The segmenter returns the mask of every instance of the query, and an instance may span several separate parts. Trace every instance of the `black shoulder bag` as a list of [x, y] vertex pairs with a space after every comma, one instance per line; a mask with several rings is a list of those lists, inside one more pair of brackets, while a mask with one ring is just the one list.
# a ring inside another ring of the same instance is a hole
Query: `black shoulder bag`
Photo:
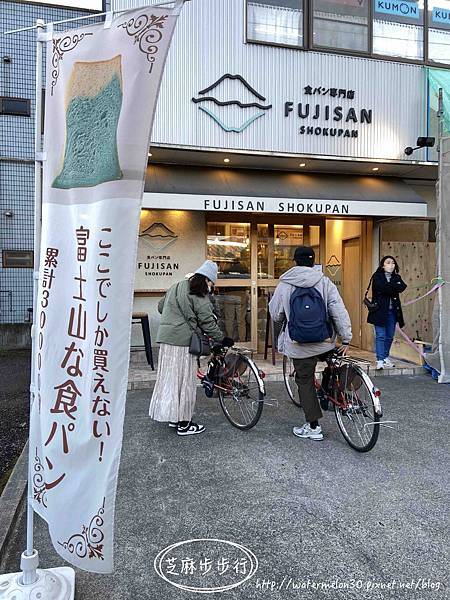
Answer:
[[373, 275], [372, 275], [370, 279], [369, 284], [367, 288], [364, 296], [363, 303], [366, 307], [368, 309], [369, 313], [372, 313], [376, 311], [380, 308], [379, 304], [376, 299], [375, 301], [372, 294], [372, 299], [368, 299], [368, 293], [371, 286], [372, 285]]
[[181, 308], [178, 299], [178, 288], [179, 284], [177, 284], [175, 291], [175, 298], [179, 311], [192, 331], [189, 349], [189, 353], [193, 355], [198, 357], [203, 356], [209, 356], [211, 353], [211, 345], [209, 337], [199, 329], [193, 327]]

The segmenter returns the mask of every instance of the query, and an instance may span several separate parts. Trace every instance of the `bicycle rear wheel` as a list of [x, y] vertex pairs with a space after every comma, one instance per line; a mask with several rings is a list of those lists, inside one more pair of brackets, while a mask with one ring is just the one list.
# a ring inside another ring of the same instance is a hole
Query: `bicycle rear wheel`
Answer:
[[332, 394], [334, 401], [334, 409], [336, 418], [340, 431], [349, 445], [358, 452], [366, 452], [372, 449], [377, 441], [380, 427], [379, 423], [380, 418], [375, 409], [373, 394], [373, 389], [368, 384], [361, 370], [357, 366], [350, 364], [345, 364], [337, 368], [337, 373], [333, 383]]
[[254, 363], [245, 356], [239, 355], [238, 359], [231, 366], [223, 377], [218, 388], [219, 401], [226, 418], [235, 427], [242, 430], [247, 430], [253, 427], [258, 421], [261, 415], [263, 408], [264, 392], [260, 389], [262, 385], [258, 371]]
[[283, 360], [283, 377], [286, 389], [289, 396], [292, 402], [297, 406], [301, 406], [297, 391], [297, 387], [295, 381], [295, 371], [292, 359], [284, 355]]

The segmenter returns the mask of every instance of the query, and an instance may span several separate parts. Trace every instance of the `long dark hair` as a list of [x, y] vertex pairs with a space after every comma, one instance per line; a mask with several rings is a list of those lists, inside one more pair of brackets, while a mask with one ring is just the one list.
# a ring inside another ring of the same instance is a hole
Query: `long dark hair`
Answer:
[[399, 266], [396, 260], [393, 256], [389, 255], [385, 255], [380, 261], [378, 269], [377, 267], [377, 272], [384, 272], [383, 266], [386, 259], [391, 259], [395, 262], [394, 272], [398, 274], [399, 272]]
[[195, 273], [189, 280], [189, 288], [190, 294], [195, 295], [199, 297], [204, 297], [208, 294], [209, 290], [207, 283], [207, 279], [203, 274]]

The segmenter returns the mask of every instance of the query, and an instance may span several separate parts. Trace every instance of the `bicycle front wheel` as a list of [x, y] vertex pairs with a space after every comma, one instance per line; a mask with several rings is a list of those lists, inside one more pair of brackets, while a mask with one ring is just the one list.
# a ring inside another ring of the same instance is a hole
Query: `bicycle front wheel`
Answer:
[[334, 379], [332, 394], [335, 414], [340, 431], [349, 445], [358, 452], [366, 452], [372, 449], [377, 441], [380, 427], [379, 423], [380, 418], [375, 409], [373, 394], [373, 389], [369, 385], [361, 370], [352, 364], [344, 364], [337, 369], [337, 375]]
[[297, 387], [295, 383], [295, 371], [293, 362], [291, 358], [284, 356], [283, 359], [283, 377], [286, 389], [289, 396], [292, 402], [297, 406], [301, 406], [297, 391]]
[[261, 388], [264, 389], [257, 369], [253, 362], [244, 356], [239, 356], [239, 360], [235, 361], [222, 379], [218, 388], [219, 401], [226, 418], [235, 427], [242, 430], [247, 430], [253, 427], [258, 421], [261, 415], [263, 408], [264, 393]]

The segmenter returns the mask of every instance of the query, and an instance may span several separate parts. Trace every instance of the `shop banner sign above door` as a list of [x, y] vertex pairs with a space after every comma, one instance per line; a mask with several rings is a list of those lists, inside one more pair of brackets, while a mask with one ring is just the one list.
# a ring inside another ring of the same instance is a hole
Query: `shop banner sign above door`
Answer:
[[394, 216], [427, 217], [427, 203], [418, 203], [363, 201], [336, 201], [316, 199], [303, 199], [235, 196], [208, 196], [193, 194], [176, 194], [144, 193], [143, 204], [144, 208], [187, 210], [215, 212], [267, 213], [305, 215], [377, 216]]
[[[282, 105], [283, 117], [288, 118], [296, 117], [299, 121], [298, 134], [320, 136], [332, 138], [349, 138], [356, 139], [360, 135], [356, 124], [364, 126], [372, 124], [373, 116], [373, 108], [354, 106], [348, 103], [358, 97], [354, 89], [348, 89], [342, 86], [314, 85], [308, 83], [303, 89], [303, 95], [307, 97], [299, 102], [285, 100]], [[270, 111], [273, 106], [239, 74], [234, 75], [226, 73], [209, 86], [199, 91], [196, 97], [192, 97], [192, 102], [198, 105], [199, 110], [206, 114], [224, 131], [228, 133], [241, 133]], [[233, 95], [228, 96], [222, 100], [214, 95], [214, 90], [224, 82], [237, 81], [241, 91], [251, 95], [248, 102], [243, 102]], [[236, 118], [236, 111], [239, 111], [240, 117]]]

